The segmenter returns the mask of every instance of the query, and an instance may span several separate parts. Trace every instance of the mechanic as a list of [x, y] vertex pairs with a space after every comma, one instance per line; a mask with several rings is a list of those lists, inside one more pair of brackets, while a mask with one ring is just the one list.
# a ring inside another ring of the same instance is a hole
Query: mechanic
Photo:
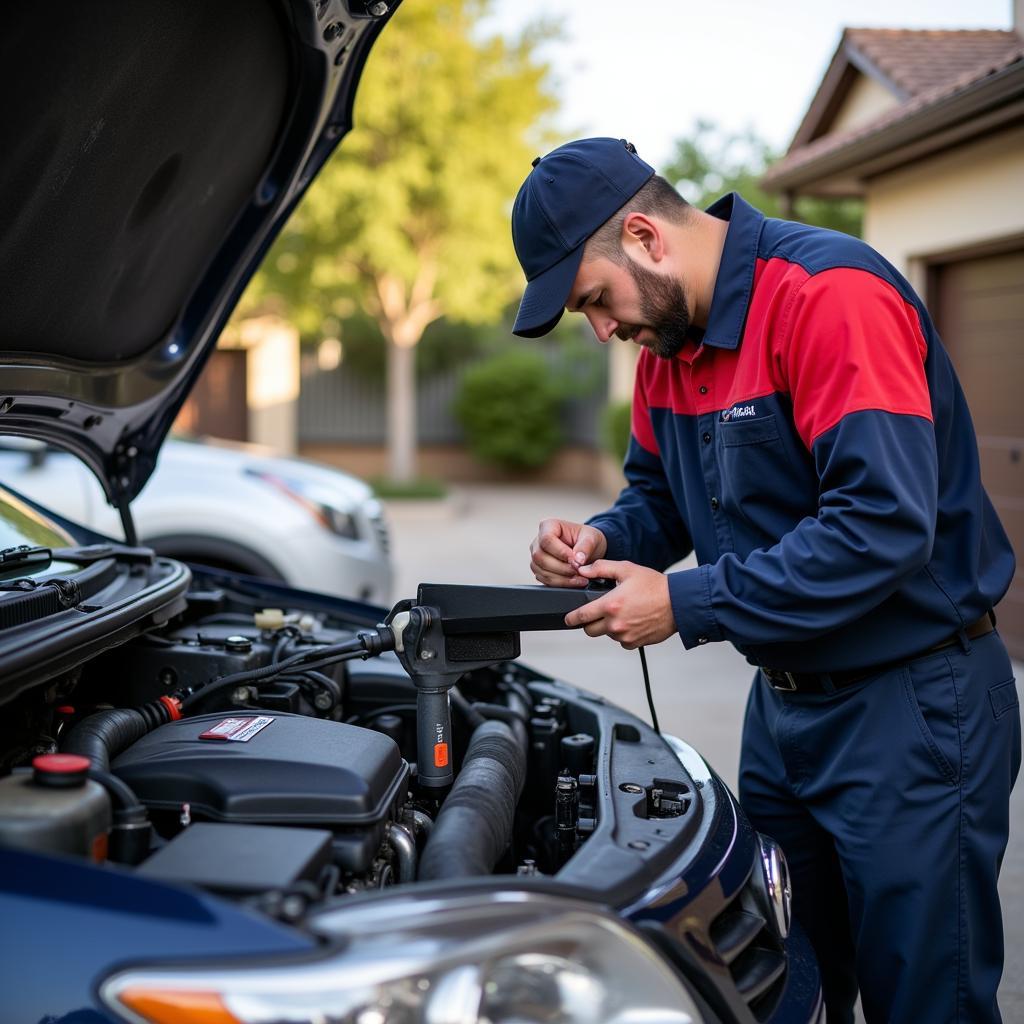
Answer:
[[[741, 750], [740, 801], [755, 827], [781, 842], [792, 870], [795, 912], [819, 957], [829, 1022], [851, 1022], [858, 987], [868, 1022], [995, 1022], [1004, 943], [996, 881], [1007, 840], [1009, 797], [1020, 763], [1020, 719], [1011, 665], [991, 613], [1015, 572], [1013, 551], [981, 484], [976, 440], [963, 393], [926, 309], [905, 279], [868, 244], [839, 233], [765, 217], [734, 193], [702, 212], [687, 204], [624, 140], [585, 138], [537, 159], [514, 204], [511, 233], [528, 283], [513, 331], [531, 339], [548, 333], [567, 309], [584, 313], [602, 344], [616, 338], [639, 345], [625, 487], [611, 508], [583, 524], [547, 518], [531, 545], [531, 570], [544, 585], [580, 586], [596, 576], [616, 580], [614, 591], [570, 614], [565, 622], [633, 649], [679, 635], [685, 649], [727, 639], [757, 667], [747, 706]], [[698, 568], [664, 572], [695, 549]]]

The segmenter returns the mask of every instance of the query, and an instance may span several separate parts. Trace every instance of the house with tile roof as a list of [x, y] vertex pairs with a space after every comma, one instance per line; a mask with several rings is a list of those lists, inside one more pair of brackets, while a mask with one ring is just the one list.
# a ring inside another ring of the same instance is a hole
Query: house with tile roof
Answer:
[[[948, 31], [847, 28], [786, 154], [768, 169], [762, 183], [790, 202], [798, 196], [857, 196], [864, 200], [864, 238], [897, 266], [924, 298], [956, 366], [975, 420], [984, 482], [1014, 545], [1020, 563], [1024, 564], [1024, 0], [1015, 0], [1015, 30]], [[1024, 572], [1022, 567], [997, 611], [1001, 629], [1015, 657], [1024, 658]]]

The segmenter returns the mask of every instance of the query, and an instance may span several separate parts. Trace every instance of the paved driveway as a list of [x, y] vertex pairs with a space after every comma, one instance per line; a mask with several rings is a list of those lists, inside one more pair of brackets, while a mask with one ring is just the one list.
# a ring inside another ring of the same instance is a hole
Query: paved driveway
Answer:
[[[526, 487], [464, 487], [446, 503], [434, 504], [389, 502], [397, 576], [395, 598], [414, 596], [419, 582], [447, 582], [509, 584], [535, 583], [528, 569], [528, 545], [541, 518], [548, 515], [581, 521], [607, 504], [600, 495], [584, 491]], [[736, 786], [741, 718], [752, 669], [730, 645], [720, 643], [686, 652], [672, 639], [647, 651], [655, 704], [662, 729], [680, 735], [700, 751], [730, 786]], [[607, 696], [646, 720], [649, 716], [638, 654], [627, 652], [606, 638], [591, 639], [580, 631], [522, 634], [522, 658], [539, 670]], [[1012, 802], [1013, 830], [1001, 877], [1007, 955], [1000, 1001], [1005, 1021], [1024, 1021], [1024, 842], [1020, 835], [1024, 820], [1024, 786], [1017, 786]]]

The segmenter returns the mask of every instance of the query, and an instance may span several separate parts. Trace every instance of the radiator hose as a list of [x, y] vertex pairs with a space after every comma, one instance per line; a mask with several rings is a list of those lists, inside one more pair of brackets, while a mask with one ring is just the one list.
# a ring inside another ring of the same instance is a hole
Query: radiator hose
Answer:
[[151, 839], [151, 827], [146, 810], [134, 793], [123, 781], [110, 773], [111, 759], [158, 726], [178, 716], [176, 704], [167, 697], [135, 709], [109, 709], [94, 713], [75, 725], [62, 745], [63, 752], [87, 757], [93, 766], [88, 776], [106, 788], [115, 806], [110, 841], [110, 859], [119, 863], [138, 864], [147, 855]]
[[154, 702], [137, 709], [112, 709], [100, 711], [86, 717], [72, 728], [61, 746], [64, 753], [76, 754], [89, 758], [94, 767], [102, 771], [109, 771], [111, 759], [158, 726], [172, 719], [174, 715], [166, 705], [160, 702]]
[[473, 733], [460, 771], [440, 810], [420, 860], [418, 876], [422, 880], [436, 880], [490, 874], [511, 841], [515, 811], [525, 780], [527, 764], [525, 745], [508, 724], [491, 719], [480, 726]]

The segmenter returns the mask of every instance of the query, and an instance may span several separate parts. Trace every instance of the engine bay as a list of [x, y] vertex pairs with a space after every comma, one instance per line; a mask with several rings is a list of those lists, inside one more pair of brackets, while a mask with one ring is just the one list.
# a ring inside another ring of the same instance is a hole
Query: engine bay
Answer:
[[[506, 632], [456, 635], [442, 652], [421, 645], [395, 652], [380, 640], [401, 630], [354, 620], [343, 603], [307, 598], [298, 606], [270, 607], [261, 589], [227, 576], [196, 574], [183, 607], [166, 620], [9, 700], [0, 734], [0, 844], [121, 864], [149, 878], [201, 887], [292, 923], [337, 898], [399, 884], [490, 875], [548, 876], [609, 891], [637, 888], [692, 839], [701, 822], [701, 789], [665, 742], [636, 718], [592, 695], [534, 672], [513, 659], [519, 649]], [[451, 709], [448, 734], [431, 717], [424, 737], [424, 691], [435, 709], [442, 661], [450, 670], [443, 703]], [[444, 785], [423, 775], [425, 757], [450, 775]], [[415, 658], [426, 661], [434, 675], [418, 676]]]

